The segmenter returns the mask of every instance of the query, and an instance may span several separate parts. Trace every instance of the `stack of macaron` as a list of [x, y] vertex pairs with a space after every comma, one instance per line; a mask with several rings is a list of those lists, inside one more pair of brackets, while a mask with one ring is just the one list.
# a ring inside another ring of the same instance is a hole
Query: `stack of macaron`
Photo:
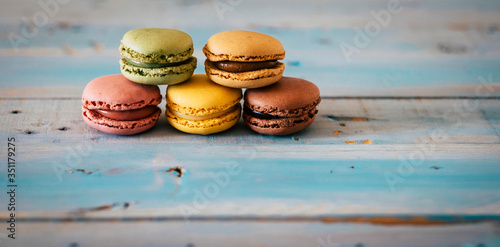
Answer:
[[301, 79], [283, 76], [285, 65], [279, 61], [285, 58], [285, 51], [280, 41], [266, 34], [248, 31], [226, 31], [211, 36], [202, 50], [206, 56], [205, 67], [206, 73], [213, 82], [232, 88], [245, 88], [243, 118], [246, 125], [255, 132], [268, 135], [289, 135], [305, 129], [313, 122], [317, 111], [316, 107], [321, 100], [318, 87], [311, 82]]
[[[213, 35], [202, 49], [207, 58], [205, 62], [205, 74], [193, 74], [198, 60], [193, 55], [193, 42], [189, 35], [181, 31], [171, 29], [151, 28], [130, 30], [123, 37], [119, 50], [123, 57], [120, 61], [121, 74], [100, 77], [91, 81], [84, 90], [82, 97], [82, 112], [85, 122], [93, 128], [108, 133], [122, 135], [132, 135], [148, 130], [155, 125], [161, 112], [158, 106], [162, 99], [158, 85], [167, 85], [165, 116], [170, 125], [183, 132], [206, 135], [224, 131], [234, 126], [238, 121], [243, 111], [243, 119], [246, 125], [255, 132], [268, 135], [288, 135], [303, 130], [312, 123], [317, 112], [316, 107], [320, 103], [319, 89], [312, 83], [302, 79], [287, 77], [283, 77], [285, 66], [280, 60], [284, 59], [285, 51], [280, 41], [266, 34], [248, 31], [227, 31]], [[244, 107], [239, 103], [244, 97]], [[241, 89], [246, 89], [244, 96]]]
[[198, 60], [192, 56], [194, 51], [192, 38], [186, 33], [178, 30], [158, 28], [143, 28], [129, 31], [122, 38], [119, 50], [123, 58], [119, 61], [122, 74], [110, 75], [97, 78], [88, 83], [82, 95], [82, 113], [84, 121], [90, 126], [105, 133], [121, 135], [131, 135], [143, 132], [153, 127], [156, 123], [161, 113], [160, 109], [157, 105], [161, 103], [162, 97], [158, 85], [180, 83], [189, 79], [195, 70]]

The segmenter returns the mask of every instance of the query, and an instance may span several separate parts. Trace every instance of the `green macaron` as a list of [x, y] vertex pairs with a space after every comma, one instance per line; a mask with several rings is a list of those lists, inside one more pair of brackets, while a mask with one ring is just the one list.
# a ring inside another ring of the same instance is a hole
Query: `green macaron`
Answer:
[[190, 78], [196, 68], [197, 59], [192, 56], [194, 50], [192, 38], [186, 33], [178, 30], [161, 28], [142, 28], [132, 30], [126, 33], [121, 40], [120, 52], [123, 57], [120, 61], [121, 71], [124, 76], [132, 81], [143, 84], [161, 85], [166, 84], [170, 85], [182, 82]]

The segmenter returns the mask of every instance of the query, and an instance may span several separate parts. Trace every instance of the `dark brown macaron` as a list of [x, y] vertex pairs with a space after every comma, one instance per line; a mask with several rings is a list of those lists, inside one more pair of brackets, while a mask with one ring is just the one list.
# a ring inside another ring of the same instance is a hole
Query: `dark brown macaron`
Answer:
[[276, 136], [289, 135], [298, 132], [306, 128], [313, 123], [317, 111], [316, 107], [321, 101], [319, 88], [316, 85], [306, 80], [292, 77], [282, 77], [279, 81], [267, 87], [251, 89], [246, 89], [244, 97], [244, 106], [243, 119], [247, 126], [255, 132], [267, 135], [278, 135]]

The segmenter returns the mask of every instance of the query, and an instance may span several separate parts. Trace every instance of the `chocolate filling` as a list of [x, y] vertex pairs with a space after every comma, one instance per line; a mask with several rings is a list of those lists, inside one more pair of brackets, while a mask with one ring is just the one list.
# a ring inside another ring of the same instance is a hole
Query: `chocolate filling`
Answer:
[[[247, 105], [244, 105], [243, 111], [246, 115], [260, 119], [270, 120], [277, 119], [281, 119], [294, 118], [299, 116], [285, 117], [287, 116], [277, 116], [264, 113], [250, 109]], [[315, 111], [310, 111], [304, 115], [308, 114], [311, 118], [312, 117], [319, 111], [315, 109], [313, 110]]]
[[251, 62], [243, 62], [227, 61], [213, 62], [214, 66], [219, 69], [224, 71], [231, 72], [244, 72], [257, 70], [264, 69], [274, 68], [278, 64], [278, 60], [271, 60], [273, 61]]
[[150, 105], [143, 108], [133, 110], [123, 111], [101, 110], [93, 110], [104, 117], [115, 120], [124, 121], [130, 121], [142, 119], [147, 117], [151, 115], [156, 111], [158, 107], [154, 105]]
[[245, 105], [243, 110], [245, 114], [246, 114], [253, 117], [261, 119], [283, 119], [288, 118], [290, 117], [276, 116], [275, 116], [252, 110], [247, 106]]

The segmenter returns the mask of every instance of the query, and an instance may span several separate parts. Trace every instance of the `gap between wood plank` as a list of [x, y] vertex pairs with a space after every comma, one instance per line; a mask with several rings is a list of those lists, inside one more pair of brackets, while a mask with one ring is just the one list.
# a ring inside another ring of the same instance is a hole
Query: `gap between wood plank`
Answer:
[[[179, 216], [125, 217], [39, 217], [19, 218], [15, 219], [20, 222], [54, 222], [58, 223], [77, 222], [126, 222], [145, 221], [164, 222], [168, 221], [173, 222], [191, 221], [204, 222], [267, 222], [271, 223], [282, 222], [295, 223], [314, 222], [328, 224], [342, 224], [340, 223], [357, 224], [390, 225], [393, 226], [399, 225], [422, 226], [445, 225], [472, 223], [495, 222], [500, 223], [500, 215], [374, 215], [370, 216], [362, 215], [340, 216], [316, 216], [314, 217], [302, 216], [225, 216], [192, 216], [186, 221], [185, 217]], [[0, 218], [3, 222], [7, 218]]]

